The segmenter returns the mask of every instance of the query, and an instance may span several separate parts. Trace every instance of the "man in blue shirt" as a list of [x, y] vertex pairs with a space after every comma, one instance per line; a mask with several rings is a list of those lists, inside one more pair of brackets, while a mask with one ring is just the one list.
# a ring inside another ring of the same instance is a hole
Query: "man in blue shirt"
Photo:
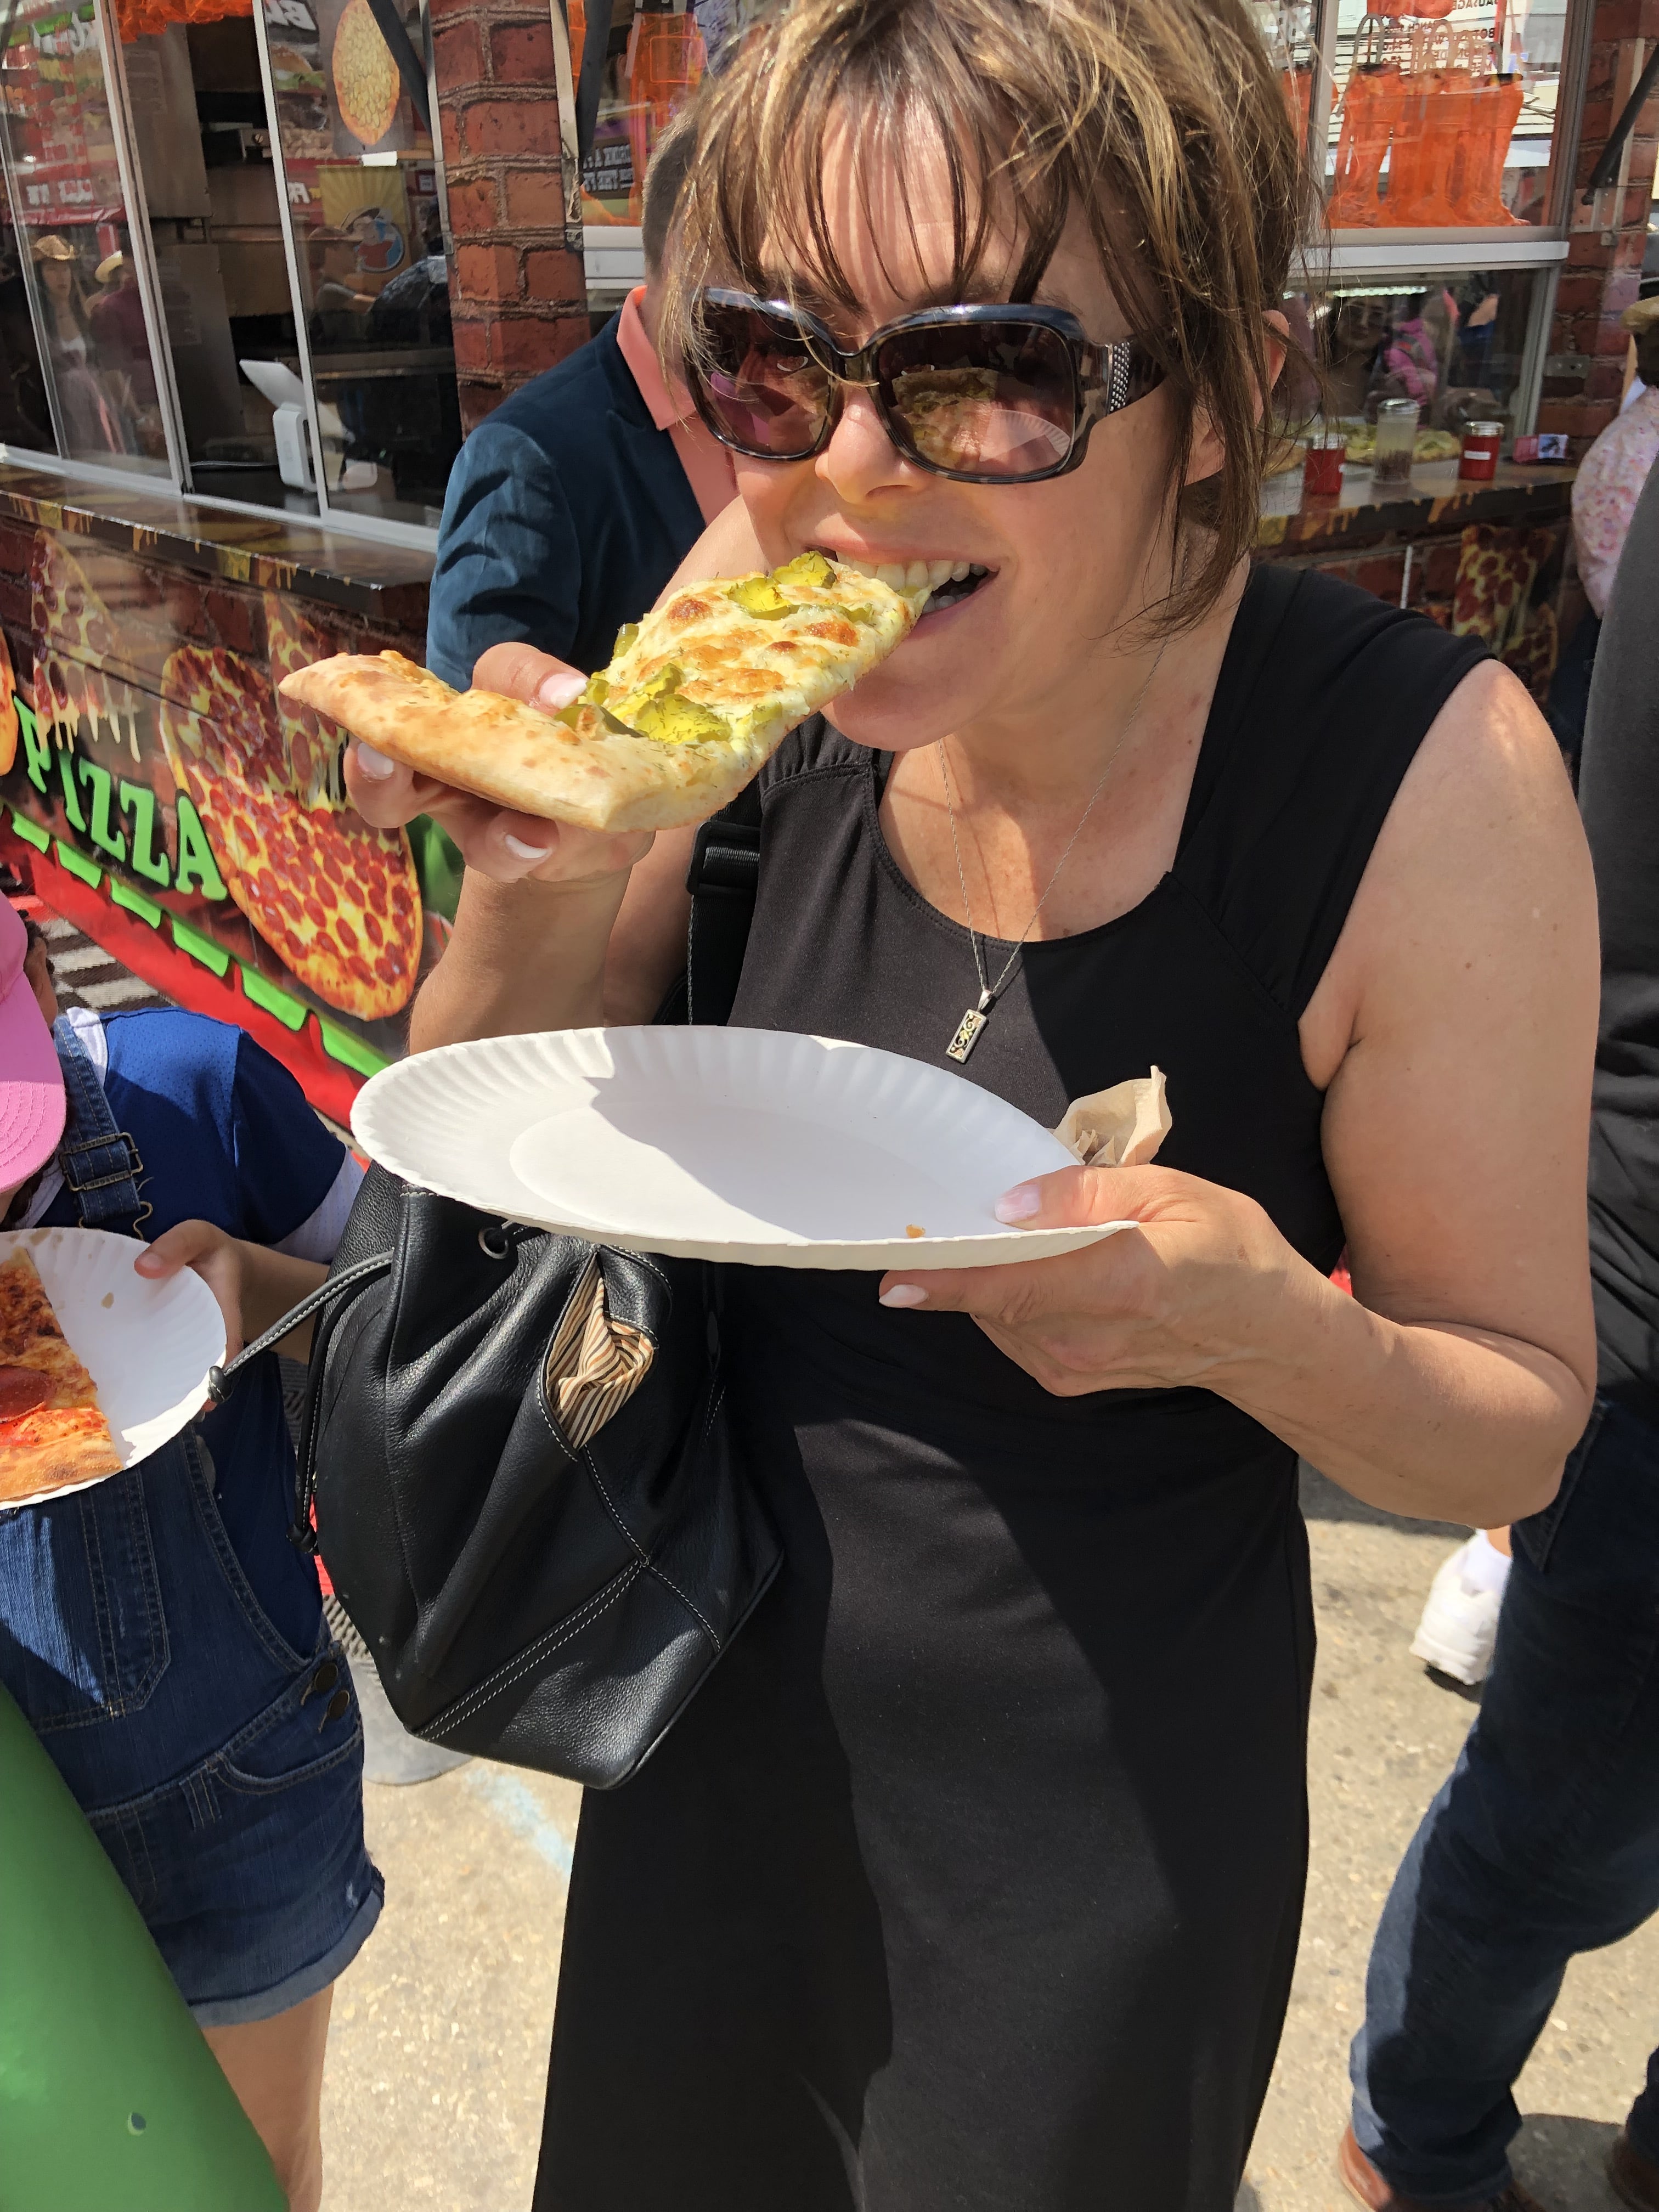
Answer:
[[449, 479], [430, 593], [426, 659], [431, 670], [458, 690], [469, 687], [475, 663], [489, 646], [524, 641], [590, 673], [610, 660], [617, 629], [649, 609], [706, 524], [736, 496], [730, 458], [697, 419], [688, 394], [665, 385], [655, 357], [656, 301], [671, 226], [695, 139], [690, 119], [684, 114], [659, 143], [647, 179], [641, 228], [647, 279], [586, 346], [507, 398], [465, 441]]

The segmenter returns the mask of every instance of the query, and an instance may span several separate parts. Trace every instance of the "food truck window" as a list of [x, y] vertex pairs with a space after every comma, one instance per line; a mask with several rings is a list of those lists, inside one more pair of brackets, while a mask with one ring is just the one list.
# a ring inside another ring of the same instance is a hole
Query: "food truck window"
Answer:
[[1320, 295], [1292, 303], [1293, 319], [1307, 319], [1324, 376], [1323, 410], [1332, 422], [1374, 423], [1380, 402], [1401, 398], [1418, 403], [1419, 432], [1439, 435], [1420, 459], [1455, 455], [1463, 425], [1473, 421], [1502, 420], [1509, 433], [1525, 426], [1514, 421], [1534, 286], [1545, 280], [1536, 270], [1464, 270], [1338, 280]]
[[317, 398], [327, 500], [331, 511], [434, 527], [462, 434], [452, 343], [447, 266], [435, 149], [428, 123], [424, 27], [418, 9], [400, 0], [263, 0], [265, 38], [310, 366]]
[[[658, 137], [697, 85], [708, 65], [704, 27], [716, 43], [732, 26], [737, 12], [732, 0], [706, 0], [696, 9], [684, 0], [614, 0], [595, 131], [582, 167], [582, 210], [591, 326], [596, 331], [644, 275], [640, 236], [644, 180]], [[579, 79], [590, 19], [599, 12], [582, 0], [567, 0], [573, 76]]]
[[28, 447], [140, 474], [167, 477], [169, 465], [145, 312], [132, 272], [130, 214], [118, 155], [98, 23], [92, 0], [68, 8], [59, 0], [21, 0], [9, 14], [0, 80], [0, 162], [5, 194], [0, 214], [0, 437]]
[[316, 495], [283, 478], [273, 417], [285, 383], [302, 400], [297, 346], [265, 103], [249, 0], [207, 21], [203, 0], [191, 0], [189, 22], [183, 21], [186, 0], [114, 0], [133, 143], [148, 212], [159, 291], [191, 489], [217, 496], [315, 514]]

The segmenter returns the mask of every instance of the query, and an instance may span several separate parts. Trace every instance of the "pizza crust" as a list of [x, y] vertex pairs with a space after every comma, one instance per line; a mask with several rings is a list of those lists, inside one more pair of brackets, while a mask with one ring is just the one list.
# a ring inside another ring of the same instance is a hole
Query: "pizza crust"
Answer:
[[555, 714], [486, 690], [458, 693], [402, 655], [338, 656], [283, 678], [280, 690], [412, 769], [509, 808], [601, 832], [665, 830], [701, 821], [728, 802], [751, 778], [791, 730], [884, 659], [911, 629], [927, 592], [903, 592], [810, 554], [768, 575], [691, 586], [620, 635], [617, 656], [574, 705]]
[[43, 1492], [93, 1481], [122, 1471], [125, 1462], [114, 1445], [103, 1413], [94, 1408], [80, 1412], [46, 1410], [0, 1425], [0, 1502], [32, 1498]]

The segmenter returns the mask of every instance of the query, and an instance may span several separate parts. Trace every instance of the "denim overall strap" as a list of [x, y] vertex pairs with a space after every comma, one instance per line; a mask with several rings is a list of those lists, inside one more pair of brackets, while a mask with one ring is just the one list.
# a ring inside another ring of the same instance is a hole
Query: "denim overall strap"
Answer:
[[52, 1030], [66, 1091], [66, 1129], [57, 1155], [65, 1183], [75, 1201], [82, 1226], [137, 1236], [139, 1225], [153, 1211], [139, 1190], [144, 1166], [131, 1135], [118, 1128], [96, 1072], [72, 1023], [60, 1017]]

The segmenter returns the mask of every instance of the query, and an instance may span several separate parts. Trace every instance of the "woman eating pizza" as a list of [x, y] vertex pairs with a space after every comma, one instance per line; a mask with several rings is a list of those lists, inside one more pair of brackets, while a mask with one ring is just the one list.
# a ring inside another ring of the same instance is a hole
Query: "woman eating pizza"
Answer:
[[[787, 739], [761, 774], [760, 887], [733, 1021], [862, 1041], [949, 1067], [1052, 1126], [1080, 1095], [1162, 1066], [1174, 1127], [1153, 1167], [1064, 1171], [1006, 1193], [1000, 1218], [1032, 1226], [1133, 1216], [1139, 1228], [1057, 1260], [958, 1274], [723, 1271], [724, 1331], [735, 1425], [783, 1537], [786, 1565], [754, 1617], [641, 1775], [585, 1806], [570, 1896], [537, 2205], [604, 2212], [1223, 2210], [1232, 2204], [1274, 2056], [1294, 1960], [1305, 1866], [1304, 1729], [1314, 1637], [1297, 1456], [1382, 1510], [1489, 1526], [1544, 1507], [1591, 1402], [1583, 1181], [1597, 981], [1592, 879], [1556, 746], [1520, 685], [1473, 645], [1334, 580], [1249, 559], [1306, 192], [1292, 122], [1240, 0], [798, 0], [752, 30], [703, 107], [667, 330], [704, 420], [734, 456], [740, 497], [683, 574], [727, 576], [816, 550], [935, 586], [928, 610], [887, 661]], [[438, 813], [469, 863], [453, 939], [415, 1012], [413, 1043], [650, 1018], [684, 962], [690, 831], [609, 837], [495, 811], [358, 749], [350, 783], [371, 819]], [[483, 658], [476, 683], [560, 706], [583, 679], [523, 646]], [[1328, 1280], [1346, 1244], [1355, 1296]]]

